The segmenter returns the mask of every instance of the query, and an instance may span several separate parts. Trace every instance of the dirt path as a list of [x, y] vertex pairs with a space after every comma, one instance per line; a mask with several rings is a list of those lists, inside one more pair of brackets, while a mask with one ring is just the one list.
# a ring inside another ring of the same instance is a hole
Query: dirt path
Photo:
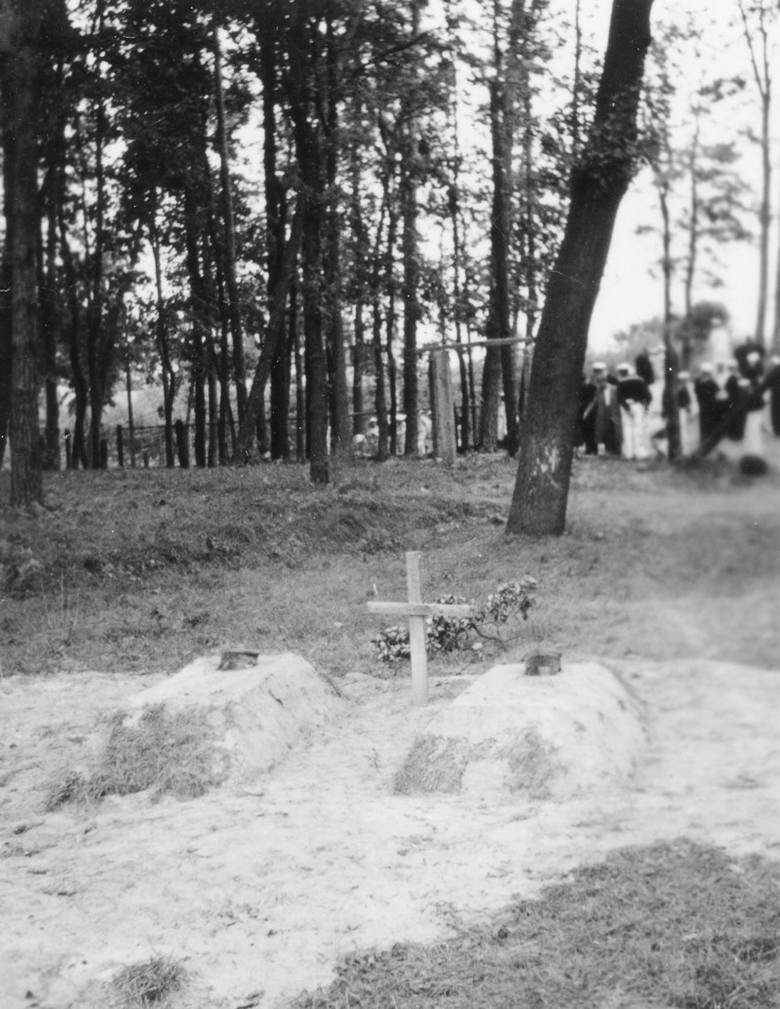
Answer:
[[420, 726], [466, 682], [440, 680], [431, 709], [411, 709], [407, 683], [348, 679], [343, 718], [242, 795], [221, 790], [200, 800], [152, 802], [146, 795], [109, 799], [93, 810], [41, 813], [42, 787], [54, 770], [74, 760], [96, 718], [110, 713], [139, 688], [139, 679], [92, 675], [0, 683], [0, 700], [12, 735], [4, 740], [0, 803], [0, 905], [3, 909], [5, 948], [0, 957], [0, 1002], [8, 1009], [82, 1009], [107, 1005], [101, 985], [119, 967], [159, 952], [174, 955], [201, 980], [182, 1006], [271, 1008], [286, 996], [330, 980], [337, 957], [357, 949], [408, 939], [426, 941], [499, 908], [515, 895], [529, 895], [576, 864], [617, 847], [682, 836], [722, 846], [735, 854], [756, 851], [780, 859], [780, 747], [775, 720], [780, 701], [780, 673], [705, 660], [651, 663], [639, 660], [612, 664], [638, 694], [645, 708], [651, 743], [632, 782], [595, 797], [563, 803], [502, 803], [462, 797], [411, 797], [390, 795], [391, 778]]

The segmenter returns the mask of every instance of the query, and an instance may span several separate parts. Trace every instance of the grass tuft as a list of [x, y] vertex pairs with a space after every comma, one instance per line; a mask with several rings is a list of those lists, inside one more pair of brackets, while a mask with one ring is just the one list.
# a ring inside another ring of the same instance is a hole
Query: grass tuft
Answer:
[[181, 965], [168, 956], [156, 956], [144, 961], [129, 965], [118, 971], [111, 981], [111, 986], [118, 997], [120, 1009], [144, 1009], [163, 1006], [170, 996], [181, 989], [187, 980], [187, 973]]
[[618, 851], [599, 864], [575, 870], [565, 882], [545, 889], [540, 899], [517, 902], [486, 925], [460, 928], [455, 939], [437, 945], [397, 944], [387, 951], [371, 951], [350, 957], [340, 965], [337, 979], [330, 987], [299, 996], [292, 1009], [378, 1009], [395, 1005], [410, 1009], [504, 1009], [508, 1006], [538, 1009], [602, 1009], [607, 1005], [633, 1009], [668, 1006], [680, 1009], [779, 1009], [780, 993], [780, 865], [757, 857], [733, 862], [722, 851], [683, 841]]
[[51, 783], [45, 803], [45, 810], [52, 811], [69, 802], [80, 801], [95, 802], [108, 795], [129, 795], [153, 788], [157, 795], [171, 794], [179, 798], [194, 798], [203, 795], [207, 790], [223, 781], [228, 771], [228, 757], [214, 746], [213, 732], [204, 713], [194, 710], [169, 714], [161, 704], [145, 709], [137, 724], [128, 724], [123, 714], [114, 717], [108, 739], [91, 774], [86, 777], [74, 771], [68, 771]]

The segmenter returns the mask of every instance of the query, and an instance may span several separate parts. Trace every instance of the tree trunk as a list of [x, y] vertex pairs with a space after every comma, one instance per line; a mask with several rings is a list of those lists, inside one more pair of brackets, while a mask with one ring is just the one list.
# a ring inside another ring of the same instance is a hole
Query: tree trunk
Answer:
[[[327, 430], [328, 426], [326, 357], [323, 336], [322, 301], [322, 192], [313, 188], [311, 175], [305, 183], [302, 242], [302, 293], [307, 419], [310, 478], [315, 485], [329, 483]], [[317, 151], [304, 150], [301, 161], [313, 165], [318, 172], [319, 159]]]
[[375, 374], [375, 411], [377, 419], [378, 436], [377, 453], [377, 461], [384, 461], [388, 458], [389, 432], [387, 413], [386, 387], [382, 340], [382, 319], [378, 291], [373, 298], [372, 312], [373, 350]]
[[132, 382], [130, 361], [129, 357], [125, 362], [126, 392], [127, 404], [130, 456], [131, 468], [135, 468], [136, 464], [135, 437], [135, 427], [132, 394]]
[[[64, 213], [62, 195], [58, 207], [59, 220], [60, 246], [68, 295], [69, 319], [68, 334], [68, 350], [75, 400], [73, 433], [71, 441], [71, 464], [74, 469], [80, 465], [86, 468], [88, 464], [85, 442], [85, 423], [88, 395], [88, 388], [81, 360], [80, 349], [82, 329], [81, 311], [75, 267], [69, 243]], [[64, 186], [64, 170], [61, 169], [60, 187]]]
[[[417, 366], [417, 324], [420, 314], [418, 299], [419, 271], [419, 261], [417, 223], [418, 212], [417, 203], [417, 189], [412, 175], [414, 158], [413, 141], [410, 137], [408, 144], [407, 163], [402, 169], [403, 173], [399, 189], [402, 221], [402, 239], [403, 275], [402, 295], [404, 308], [403, 327], [403, 377], [404, 383], [403, 404], [406, 417], [405, 454], [412, 455], [417, 453], [417, 412], [419, 404], [419, 396]], [[391, 369], [390, 380], [394, 384], [394, 375]]]
[[[490, 83], [490, 111], [492, 154], [492, 200], [490, 230], [491, 269], [489, 318], [485, 334], [490, 338], [508, 339], [511, 334], [508, 281], [509, 223], [507, 182], [506, 117], [504, 85], [499, 79], [500, 67], [497, 55], [496, 77]], [[503, 377], [507, 437], [516, 443], [516, 433], [514, 421], [514, 404], [516, 397], [512, 376], [508, 373], [502, 353], [504, 347], [488, 346], [483, 369], [480, 448], [489, 452], [496, 448], [497, 436], [497, 414], [499, 407], [499, 382]], [[507, 390], [511, 398], [507, 403]]]
[[668, 182], [665, 175], [660, 188], [660, 197], [662, 221], [663, 256], [662, 260], [664, 301], [663, 330], [665, 354], [664, 369], [664, 385], [663, 398], [666, 412], [667, 450], [669, 459], [673, 461], [680, 456], [681, 450], [679, 413], [676, 395], [677, 377], [677, 357], [672, 338], [671, 283], [673, 266], [671, 254], [671, 226], [668, 199]]
[[[303, 201], [299, 198], [288, 241], [285, 247], [282, 269], [277, 284], [260, 356], [247, 401], [245, 415], [239, 429], [236, 441], [235, 460], [244, 463], [252, 456], [252, 445], [263, 400], [263, 394], [273, 361], [277, 358], [280, 346], [284, 338], [285, 310], [288, 295], [295, 277], [296, 261], [301, 243], [303, 228]], [[302, 383], [297, 380], [299, 391]]]
[[40, 0], [27, 0], [23, 5], [6, 6], [0, 13], [0, 52], [5, 62], [3, 129], [5, 139], [13, 138], [9, 173], [12, 201], [6, 227], [10, 236], [11, 312], [11, 378], [10, 411], [11, 476], [10, 501], [11, 507], [27, 507], [43, 498], [38, 412], [39, 386], [39, 333], [37, 277], [38, 215], [38, 155], [36, 127], [39, 120], [40, 37], [44, 8]]
[[341, 298], [341, 211], [337, 181], [338, 153], [340, 140], [338, 109], [338, 49], [335, 41], [331, 5], [329, 5], [327, 19], [327, 44], [326, 48], [327, 80], [326, 180], [328, 201], [327, 214], [327, 246], [325, 258], [325, 281], [327, 304], [326, 342], [328, 351], [331, 398], [331, 453], [338, 458], [350, 456], [352, 435], [348, 393]]
[[[284, 188], [277, 175], [277, 140], [276, 111], [278, 80], [276, 39], [273, 32], [262, 32], [259, 37], [263, 111], [263, 138], [264, 184], [266, 215], [266, 299], [269, 318], [272, 312], [276, 289], [282, 276], [285, 239], [286, 204]], [[289, 410], [290, 354], [292, 345], [289, 340], [280, 335], [270, 367], [270, 450], [272, 459], [285, 458], [289, 452], [288, 417], [284, 410]], [[280, 334], [285, 321], [279, 317]]]
[[[11, 406], [12, 317], [11, 294], [12, 215], [13, 200], [11, 186], [12, 175], [11, 167], [14, 162], [12, 139], [3, 128], [3, 211], [5, 223], [5, 229], [0, 270], [0, 468], [3, 463], [6, 447]], [[2, 87], [3, 107], [8, 108], [9, 94], [5, 80]]]
[[195, 466], [203, 469], [207, 463], [207, 413], [205, 385], [207, 378], [206, 333], [207, 324], [205, 320], [206, 301], [200, 264], [200, 236], [198, 230], [198, 216], [196, 200], [191, 190], [187, 186], [184, 201], [186, 256], [187, 269], [190, 288], [191, 316], [189, 351], [191, 386], [191, 400], [194, 410], [194, 444]]
[[[95, 106], [95, 240], [91, 258], [90, 281], [91, 290], [87, 314], [87, 368], [89, 387], [90, 420], [89, 429], [89, 449], [90, 465], [96, 469], [102, 467], [101, 434], [102, 413], [105, 401], [106, 358], [109, 351], [104, 316], [104, 267], [106, 188], [104, 157], [107, 129], [107, 120], [102, 78], [98, 76], [94, 100]], [[98, 36], [102, 39], [104, 24], [104, 0], [99, 0], [96, 18]], [[98, 53], [98, 65], [102, 57], [102, 53]], [[84, 212], [87, 221], [87, 209], [85, 205]]]
[[[780, 355], [780, 232], [778, 232], [774, 286], [774, 317], [772, 343], [772, 350], [775, 355]], [[780, 194], [778, 197], [778, 205], [780, 205]], [[3, 457], [0, 454], [0, 463]]]
[[155, 336], [162, 369], [164, 437], [167, 469], [175, 466], [173, 417], [173, 402], [175, 398], [177, 381], [170, 357], [162, 282], [161, 254], [160, 241], [155, 218], [156, 211], [153, 207], [151, 214], [150, 227], [150, 239], [154, 264], [156, 309]]
[[570, 207], [563, 239], [550, 280], [535, 347], [517, 477], [506, 532], [536, 535], [559, 534], [564, 532], [580, 387], [590, 321], [609, 249], [617, 210], [634, 171], [637, 112], [646, 51], [650, 41], [649, 15], [653, 0], [613, 0], [610, 32], [591, 130], [572, 178]]
[[[417, 325], [421, 315], [418, 290], [420, 277], [419, 252], [417, 183], [419, 175], [419, 153], [413, 112], [409, 109], [409, 101], [404, 101], [401, 114], [402, 146], [401, 177], [399, 189], [402, 236], [403, 279], [402, 294], [404, 307], [403, 340], [404, 355], [403, 362], [403, 404], [406, 420], [404, 454], [415, 455], [418, 449], [418, 412], [419, 405], [417, 341]], [[419, 31], [421, 1], [411, 0], [411, 34], [414, 38]], [[395, 378], [391, 369], [391, 384]]]
[[289, 340], [293, 357], [295, 374], [296, 426], [295, 434], [296, 458], [299, 463], [305, 462], [306, 456], [306, 418], [303, 357], [298, 322], [298, 286], [297, 277], [294, 272], [290, 282], [288, 324]]
[[[223, 87], [222, 60], [218, 23], [215, 16], [212, 29], [217, 122], [217, 135], [219, 147], [222, 209], [225, 237], [225, 260], [224, 264], [233, 352], [233, 371], [236, 389], [236, 401], [239, 423], [245, 410], [247, 394], [240, 303], [236, 272], [236, 249], [234, 217], [229, 165], [229, 157]], [[227, 369], [227, 358], [223, 365]]]
[[770, 94], [768, 89], [762, 93], [762, 126], [761, 139], [762, 173], [761, 201], [759, 212], [759, 286], [755, 335], [755, 341], [762, 347], [765, 343], [765, 330], [768, 295], [769, 267], [769, 239], [771, 224], [771, 177], [772, 173], [771, 154], [770, 115]]
[[[398, 452], [398, 391], [397, 387], [398, 369], [394, 348], [396, 329], [396, 290], [394, 264], [394, 254], [398, 220], [396, 210], [391, 199], [389, 209], [387, 240], [384, 268], [385, 288], [387, 303], [385, 322], [385, 334], [389, 403], [389, 454], [394, 457]], [[413, 386], [413, 400], [417, 403], [416, 342], [415, 334], [407, 343], [406, 336], [414, 329], [416, 334], [416, 323], [412, 326], [412, 312], [405, 300], [404, 329], [404, 408], [408, 411], [411, 402], [406, 393], [410, 370], [406, 367], [410, 348], [414, 348], [413, 358], [415, 363]], [[410, 416], [407, 412], [407, 432], [404, 450], [408, 444], [408, 433]], [[413, 428], [417, 429], [415, 406]], [[417, 283], [415, 279], [414, 284], [415, 291]]]

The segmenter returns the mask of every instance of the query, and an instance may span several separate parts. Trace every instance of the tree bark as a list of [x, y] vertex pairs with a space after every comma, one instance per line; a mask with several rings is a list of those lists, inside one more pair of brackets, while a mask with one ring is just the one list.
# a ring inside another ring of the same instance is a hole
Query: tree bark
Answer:
[[565, 524], [580, 386], [590, 321], [607, 257], [617, 212], [633, 173], [636, 155], [637, 112], [646, 51], [650, 41], [649, 17], [653, 0], [614, 0], [608, 42], [591, 130], [571, 181], [571, 200], [564, 237], [550, 278], [535, 347], [517, 477], [506, 532], [535, 535], [562, 534]]
[[166, 468], [173, 468], [175, 464], [173, 418], [173, 404], [176, 392], [177, 378], [171, 362], [163, 293], [160, 239], [156, 224], [156, 204], [151, 209], [149, 227], [154, 266], [156, 310], [155, 335], [162, 370], [164, 435], [166, 460]]
[[[235, 461], [247, 462], [252, 454], [252, 443], [254, 439], [258, 416], [263, 400], [263, 393], [273, 362], [277, 357], [284, 336], [285, 308], [295, 273], [295, 267], [303, 231], [303, 203], [299, 200], [284, 254], [282, 268], [274, 295], [273, 302], [260, 356], [247, 400], [245, 415], [240, 425], [236, 441]], [[297, 380], [297, 386], [301, 389], [301, 382]]]
[[666, 413], [667, 449], [669, 459], [673, 461], [679, 457], [681, 452], [679, 413], [676, 395], [677, 377], [677, 355], [673, 345], [672, 330], [671, 285], [673, 265], [671, 251], [671, 226], [668, 195], [669, 186], [666, 177], [661, 182], [659, 190], [663, 227], [662, 228], [663, 254], [662, 261], [664, 306], [663, 321], [663, 335], [665, 352], [664, 365], [664, 391], [663, 396]]
[[[217, 133], [219, 149], [222, 209], [225, 237], [225, 261], [224, 266], [227, 292], [233, 355], [233, 371], [236, 389], [236, 401], [239, 423], [245, 410], [247, 395], [243, 340], [239, 294], [236, 273], [236, 245], [232, 194], [229, 165], [229, 156], [223, 86], [222, 57], [218, 23], [216, 17], [212, 27], [217, 123]], [[227, 359], [223, 365], [227, 369]]]
[[327, 82], [326, 178], [328, 203], [327, 212], [327, 245], [325, 259], [325, 276], [327, 307], [326, 343], [328, 351], [331, 398], [331, 453], [338, 458], [350, 456], [352, 433], [347, 380], [342, 311], [341, 242], [341, 210], [337, 183], [338, 167], [338, 153], [340, 140], [338, 106], [339, 56], [334, 31], [332, 5], [329, 5], [327, 19], [327, 44], [326, 48]]
[[11, 476], [10, 503], [12, 507], [27, 507], [43, 500], [42, 468], [38, 412], [40, 380], [38, 365], [40, 344], [37, 283], [38, 211], [38, 155], [36, 126], [39, 120], [40, 40], [46, 4], [40, 0], [4, 5], [0, 13], [0, 56], [3, 61], [4, 85], [3, 130], [6, 153], [11, 148], [10, 186], [13, 197], [6, 225], [10, 237], [11, 323], [11, 378], [10, 411]]
[[57, 274], [57, 206], [56, 165], [51, 162], [48, 166], [45, 199], [45, 218], [41, 220], [42, 232], [45, 219], [46, 234], [41, 236], [39, 296], [40, 310], [42, 360], [44, 377], [45, 420], [42, 465], [45, 470], [58, 470], [60, 461], [59, 440], [59, 409], [57, 367], [57, 348], [59, 341], [60, 319]]

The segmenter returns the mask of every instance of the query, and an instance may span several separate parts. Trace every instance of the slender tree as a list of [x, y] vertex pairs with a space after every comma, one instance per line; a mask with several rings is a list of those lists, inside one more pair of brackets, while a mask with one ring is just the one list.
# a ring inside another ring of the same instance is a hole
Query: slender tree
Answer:
[[770, 25], [777, 16], [777, 0], [738, 0], [738, 6], [753, 77], [760, 101], [760, 118], [761, 126], [759, 139], [761, 154], [761, 194], [759, 210], [759, 255], [758, 292], [754, 340], [762, 346], [765, 342], [765, 333], [769, 279], [769, 243], [771, 223], [771, 193], [772, 171], [771, 148], [771, 129], [770, 125], [773, 87]]
[[[217, 120], [217, 133], [220, 163], [220, 191], [225, 242], [224, 257], [224, 267], [232, 342], [232, 360], [235, 383], [237, 408], [240, 421], [245, 409], [247, 395], [242, 323], [236, 272], [236, 244], [228, 133], [226, 118], [219, 19], [215, 16], [212, 26], [212, 38], [214, 62], [214, 79]], [[228, 363], [226, 359], [223, 364], [227, 372]]]

